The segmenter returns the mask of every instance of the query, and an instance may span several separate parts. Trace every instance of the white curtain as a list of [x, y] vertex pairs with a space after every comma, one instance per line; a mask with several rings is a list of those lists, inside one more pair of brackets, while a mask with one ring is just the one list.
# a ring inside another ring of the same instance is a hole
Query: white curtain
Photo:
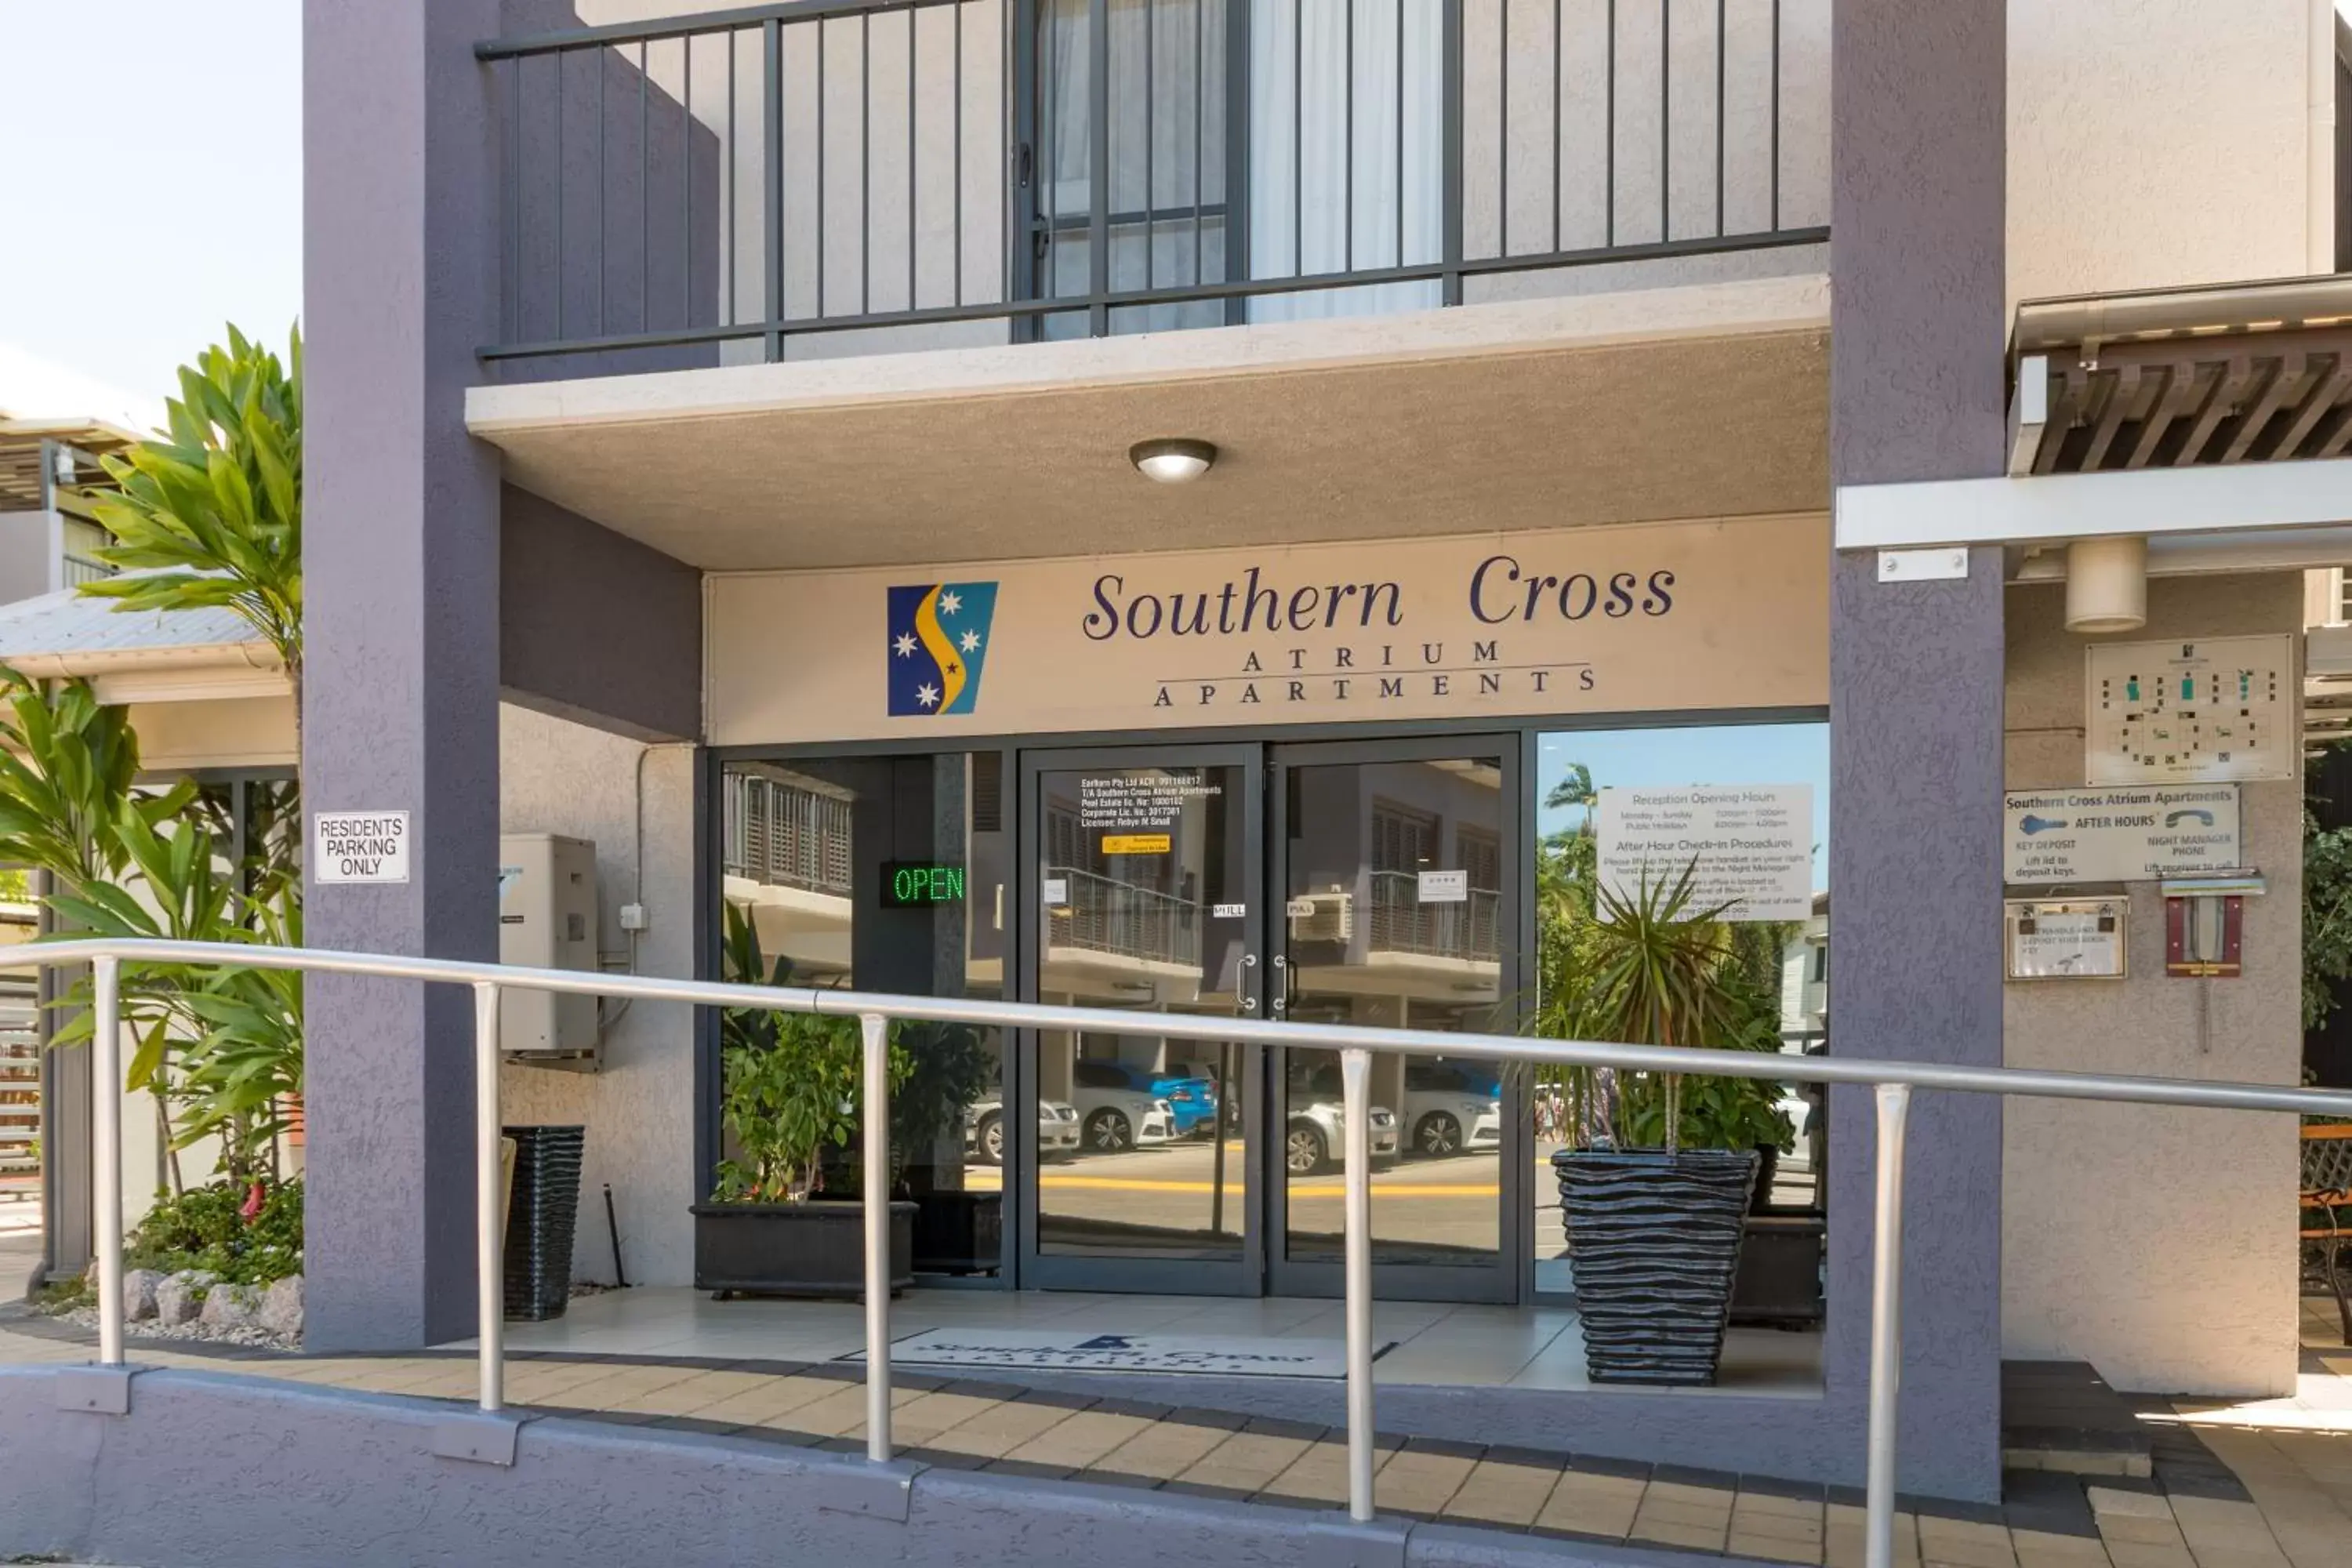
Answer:
[[[1223, 216], [1195, 209], [1221, 207], [1223, 195], [1224, 13], [1227, 0], [1108, 0], [1108, 136], [1109, 284], [1117, 291], [1222, 280], [1225, 272]], [[1090, 215], [1092, 204], [1091, 0], [1051, 0], [1041, 66], [1042, 211], [1068, 220]], [[1085, 229], [1056, 226], [1040, 291], [1056, 297], [1082, 297], [1092, 282], [1091, 240]], [[1113, 312], [1113, 331], [1129, 332], [1215, 324], [1225, 319], [1222, 301], [1124, 308]], [[1047, 336], [1084, 336], [1087, 325], [1081, 317], [1048, 318]]]
[[[1442, 0], [1252, 0], [1251, 14], [1249, 254], [1252, 278], [1268, 279], [1435, 262], [1442, 254]], [[1268, 321], [1433, 308], [1442, 301], [1434, 280], [1260, 296], [1250, 300], [1249, 320]]]
[[[1442, 0], [1249, 0], [1250, 81], [1247, 206], [1249, 277], [1265, 279], [1437, 262], [1442, 250]], [[1108, 275], [1114, 290], [1221, 281], [1225, 274], [1225, 0], [1107, 0], [1109, 68]], [[1092, 0], [1048, 0], [1040, 62], [1040, 207], [1048, 217], [1082, 218], [1092, 206]], [[1249, 300], [1246, 319], [1260, 322], [1435, 307], [1440, 285], [1432, 281], [1273, 294]], [[1075, 300], [1090, 287], [1093, 254], [1084, 228], [1056, 226], [1040, 291]], [[1214, 325], [1227, 320], [1224, 301], [1125, 308], [1113, 313], [1114, 332]], [[1084, 336], [1087, 322], [1077, 314], [1046, 319], [1046, 336]]]

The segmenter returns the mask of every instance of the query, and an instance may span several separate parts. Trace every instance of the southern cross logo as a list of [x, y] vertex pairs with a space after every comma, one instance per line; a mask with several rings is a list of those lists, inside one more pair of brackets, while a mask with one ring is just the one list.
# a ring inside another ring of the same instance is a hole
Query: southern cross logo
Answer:
[[887, 712], [893, 717], [970, 713], [975, 709], [991, 634], [997, 584], [988, 582], [893, 586], [887, 590]]

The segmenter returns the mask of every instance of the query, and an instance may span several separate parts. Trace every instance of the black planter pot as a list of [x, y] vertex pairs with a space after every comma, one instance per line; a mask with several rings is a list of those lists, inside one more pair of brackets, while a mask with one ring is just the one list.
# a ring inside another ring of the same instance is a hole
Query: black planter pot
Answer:
[[915, 1194], [912, 1249], [914, 1269], [927, 1273], [965, 1275], [992, 1271], [1002, 1267], [1003, 1218], [1001, 1192], [952, 1191]]
[[1553, 1154], [1570, 1241], [1571, 1270], [1591, 1382], [1705, 1387], [1715, 1383], [1758, 1162], [1753, 1151], [1561, 1151]]
[[[856, 1201], [818, 1200], [783, 1205], [697, 1205], [691, 1209], [696, 1220], [696, 1285], [722, 1297], [742, 1294], [858, 1300], [865, 1292], [863, 1205]], [[894, 1295], [912, 1283], [913, 1237], [916, 1204], [898, 1200], [890, 1204], [891, 1289]]]
[[568, 1307], [584, 1146], [584, 1127], [573, 1126], [509, 1126], [502, 1131], [516, 1142], [517, 1153], [508, 1208], [503, 1254], [503, 1312], [508, 1321], [541, 1321], [562, 1317]]
[[1755, 1215], [1765, 1214], [1773, 1207], [1778, 1160], [1780, 1152], [1775, 1145], [1760, 1144], [1757, 1148], [1758, 1158], [1749, 1212]]

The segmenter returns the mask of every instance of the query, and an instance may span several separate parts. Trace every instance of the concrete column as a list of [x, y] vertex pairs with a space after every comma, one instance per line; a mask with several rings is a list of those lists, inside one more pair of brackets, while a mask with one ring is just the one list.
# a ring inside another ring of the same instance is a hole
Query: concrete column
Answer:
[[[498, 0], [432, 0], [391, 6], [307, 0], [304, 12], [308, 548], [303, 774], [309, 810], [405, 810], [415, 835], [406, 885], [309, 887], [306, 937], [315, 946], [495, 960], [498, 809], [499, 471], [495, 455], [464, 433], [462, 393], [479, 374], [474, 349], [497, 335], [498, 150], [490, 72], [472, 58], [472, 44], [499, 31]], [[405, 1349], [470, 1333], [474, 1321], [470, 1000], [455, 988], [316, 976], [308, 989], [308, 1341], [312, 1350]]]
[[[1832, 599], [1832, 1048], [1841, 1054], [1996, 1066], [2002, 1058], [2000, 924], [2003, 636], [2001, 554], [1978, 550], [1965, 579], [1895, 585], [1876, 582], [1874, 555], [1835, 559]], [[2003, 470], [2006, 0], [1887, 0], [1833, 8], [1832, 470], [1838, 486], [1996, 475]], [[1915, 1100], [1909, 1159], [1900, 1486], [1907, 1492], [1992, 1499], [1999, 1491], [2000, 1110], [1996, 1100], [1925, 1094]], [[1867, 1090], [1837, 1090], [1832, 1103], [1829, 1397], [1855, 1418], [1841, 1425], [1859, 1479], [1868, 1330], [1874, 1120]]]

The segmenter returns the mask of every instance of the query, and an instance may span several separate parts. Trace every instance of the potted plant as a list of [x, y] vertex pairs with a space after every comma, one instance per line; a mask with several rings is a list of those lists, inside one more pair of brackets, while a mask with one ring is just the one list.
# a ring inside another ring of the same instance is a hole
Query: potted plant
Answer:
[[[863, 1056], [862, 1032], [857, 1018], [744, 1008], [721, 1012], [721, 1120], [733, 1152], [719, 1162], [710, 1201], [695, 1205], [697, 1285], [721, 1297], [747, 1293], [856, 1299], [864, 1292], [863, 1204], [823, 1196], [827, 1151], [852, 1148], [858, 1134]], [[789, 960], [764, 961], [751, 921], [731, 904], [726, 910], [725, 973], [730, 980], [780, 985], [791, 983]], [[912, 1282], [913, 1203], [892, 1202], [890, 1277], [893, 1292]], [[893, 1040], [892, 1088], [906, 1079], [907, 1058]]]
[[[1778, 1148], [1790, 1134], [1771, 1081], [1584, 1069], [1567, 1075], [1570, 1145], [1554, 1155], [1591, 1381], [1703, 1386], [1715, 1382], [1763, 1144]], [[1692, 868], [1669, 880], [1643, 877], [1633, 893], [1595, 886], [1591, 925], [1576, 944], [1578, 972], [1555, 975], [1542, 1020], [1571, 1037], [1743, 1050], [1774, 1050], [1778, 1033], [1733, 964], [1721, 907], [1695, 910]]]

